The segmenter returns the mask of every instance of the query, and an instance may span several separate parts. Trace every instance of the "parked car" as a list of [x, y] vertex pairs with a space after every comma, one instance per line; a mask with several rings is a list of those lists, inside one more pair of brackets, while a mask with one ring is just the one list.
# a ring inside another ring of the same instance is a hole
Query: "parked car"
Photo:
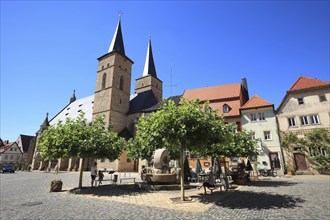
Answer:
[[2, 166], [2, 171], [3, 173], [7, 172], [14, 173], [15, 172], [15, 168], [14, 165], [8, 164]]

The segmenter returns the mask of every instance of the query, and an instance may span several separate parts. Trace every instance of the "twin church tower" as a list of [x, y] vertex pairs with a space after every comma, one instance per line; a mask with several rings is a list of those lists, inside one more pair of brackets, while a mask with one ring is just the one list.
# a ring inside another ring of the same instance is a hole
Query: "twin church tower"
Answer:
[[132, 129], [132, 124], [139, 117], [138, 113], [160, 102], [162, 98], [162, 81], [158, 80], [152, 52], [151, 40], [149, 39], [147, 54], [143, 74], [141, 78], [136, 79], [135, 92], [132, 96], [130, 93], [131, 89], [131, 76], [133, 61], [125, 55], [124, 44], [121, 27], [121, 20], [119, 19], [115, 33], [109, 48], [108, 53], [98, 58], [98, 62], [96, 85], [94, 97], [93, 120], [97, 115], [102, 114], [106, 116], [106, 126], [113, 125], [113, 130], [120, 133], [129, 128], [129, 132], [134, 133], [134, 129]]
[[[125, 55], [125, 51], [120, 19], [119, 19], [114, 36], [107, 53], [98, 58], [98, 64], [95, 91], [93, 95], [77, 100], [74, 93], [68, 104], [50, 120], [48, 120], [48, 115], [37, 133], [37, 139], [41, 134], [49, 125], [56, 125], [59, 120], [65, 121], [66, 117], [76, 118], [83, 111], [88, 122], [92, 121], [99, 115], [105, 115], [105, 123], [106, 127], [111, 126], [113, 131], [118, 133], [119, 135], [128, 139], [135, 135], [135, 125], [143, 113], [148, 112], [147, 109], [156, 105], [162, 100], [162, 82], [157, 76], [152, 51], [151, 40], [149, 40], [145, 64], [142, 77], [136, 79], [135, 92], [130, 95], [131, 87], [131, 81], [133, 61]], [[67, 171], [78, 170], [82, 168], [87, 171], [93, 163], [93, 159], [85, 160], [85, 164], [81, 164], [79, 159], [74, 158], [66, 159], [62, 158], [57, 161], [43, 161], [37, 148], [35, 150], [32, 163], [32, 169], [36, 169], [41, 170], [54, 168], [57, 163], [60, 170]], [[136, 171], [138, 168], [138, 161], [131, 161], [124, 152], [116, 161], [102, 160], [98, 160], [98, 168], [113, 169], [119, 171]]]

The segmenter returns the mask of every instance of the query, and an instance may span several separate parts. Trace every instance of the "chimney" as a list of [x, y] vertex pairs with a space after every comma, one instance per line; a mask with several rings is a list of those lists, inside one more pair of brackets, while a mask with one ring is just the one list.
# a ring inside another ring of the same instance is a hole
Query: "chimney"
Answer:
[[247, 81], [245, 77], [243, 77], [242, 80], [242, 85], [245, 90], [248, 91]]
[[247, 80], [244, 76], [242, 79], [242, 84], [243, 90], [242, 88], [243, 96], [243, 104], [245, 104], [249, 99], [249, 94], [248, 89]]

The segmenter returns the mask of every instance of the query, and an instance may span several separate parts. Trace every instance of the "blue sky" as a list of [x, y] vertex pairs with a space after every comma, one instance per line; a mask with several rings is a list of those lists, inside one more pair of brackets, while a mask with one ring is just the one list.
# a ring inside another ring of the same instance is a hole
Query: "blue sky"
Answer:
[[[50, 119], [66, 105], [75, 88], [77, 98], [82, 98], [93, 94], [95, 87], [97, 58], [107, 53], [118, 21], [118, 12], [122, 11], [122, 29], [126, 55], [134, 61], [132, 73], [132, 93], [134, 89], [135, 79], [142, 76], [149, 35], [152, 39], [153, 53], [158, 77], [163, 81], [163, 93], [165, 98], [182, 93], [187, 89], [226, 84], [239, 83], [243, 76], [247, 78], [250, 96], [256, 94], [278, 107], [286, 92], [300, 75], [329, 81], [329, 1], [106, 1], [5, 1], [1, 0], [1, 132], [0, 137], [5, 140], [15, 141], [19, 134], [34, 135], [48, 112]], [[170, 87], [171, 71], [174, 87]]]

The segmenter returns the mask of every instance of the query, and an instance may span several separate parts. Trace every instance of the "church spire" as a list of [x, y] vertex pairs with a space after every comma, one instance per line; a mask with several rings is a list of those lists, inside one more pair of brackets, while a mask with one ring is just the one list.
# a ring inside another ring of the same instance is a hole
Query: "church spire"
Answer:
[[46, 117], [44, 121], [40, 126], [40, 128], [37, 132], [37, 134], [36, 132], [37, 136], [40, 136], [44, 130], [45, 130], [50, 126], [48, 118], [48, 113], [47, 111]]
[[147, 52], [145, 64], [143, 74], [143, 76], [147, 76], [150, 75], [156, 78], [157, 78], [157, 76], [154, 61], [152, 51], [151, 41], [151, 37], [149, 35], [149, 39]]
[[113, 51], [115, 51], [119, 53], [124, 56], [125, 56], [125, 52], [123, 40], [121, 28], [121, 16], [120, 14], [116, 30], [108, 51], [109, 53]]
[[73, 94], [70, 99], [70, 104], [75, 101], [76, 101], [75, 91], [74, 89]]

